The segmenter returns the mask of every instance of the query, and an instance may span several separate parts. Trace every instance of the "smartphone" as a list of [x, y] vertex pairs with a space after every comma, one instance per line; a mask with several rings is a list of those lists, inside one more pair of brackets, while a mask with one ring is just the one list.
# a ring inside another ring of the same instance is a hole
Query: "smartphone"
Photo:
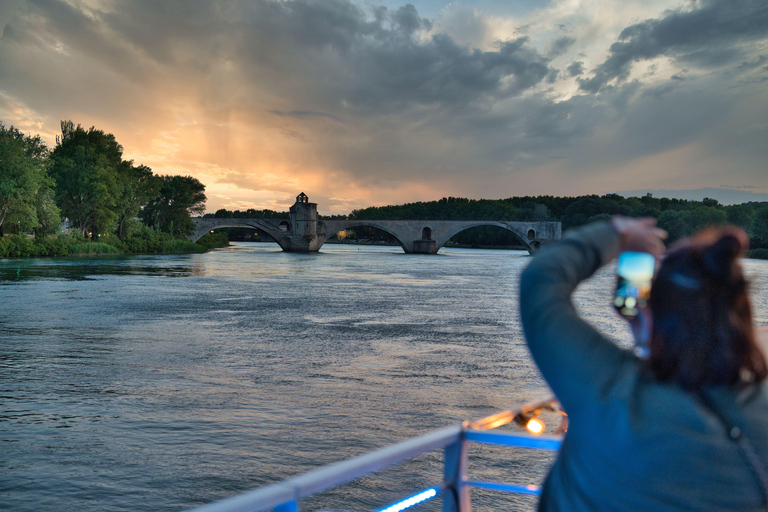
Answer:
[[617, 271], [617, 284], [614, 299], [614, 305], [620, 314], [627, 317], [636, 317], [640, 309], [646, 306], [650, 298], [651, 284], [655, 268], [655, 259], [652, 254], [640, 252], [624, 252], [619, 255]]

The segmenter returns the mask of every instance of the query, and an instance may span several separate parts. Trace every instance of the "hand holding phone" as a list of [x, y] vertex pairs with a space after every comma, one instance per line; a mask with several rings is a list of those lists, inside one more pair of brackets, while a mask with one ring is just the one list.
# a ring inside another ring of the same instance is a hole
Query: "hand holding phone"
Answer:
[[656, 226], [656, 219], [652, 218], [640, 218], [640, 219], [625, 217], [617, 215], [611, 218], [611, 222], [614, 228], [620, 236], [621, 251], [633, 251], [650, 253], [655, 256], [659, 256], [664, 253], [665, 249], [663, 240], [667, 239], [667, 232]]

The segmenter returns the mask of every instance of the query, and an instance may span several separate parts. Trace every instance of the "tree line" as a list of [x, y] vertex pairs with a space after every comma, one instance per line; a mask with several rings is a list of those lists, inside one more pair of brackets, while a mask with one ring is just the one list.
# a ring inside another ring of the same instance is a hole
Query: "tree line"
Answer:
[[[123, 252], [157, 252], [164, 247], [184, 248], [183, 237], [194, 232], [193, 214], [200, 214], [204, 211], [206, 198], [203, 184], [192, 176], [158, 176], [148, 167], [123, 158], [123, 148], [112, 135], [94, 127], [87, 129], [68, 120], [61, 122], [61, 132], [53, 149], [49, 149], [38, 135], [27, 135], [12, 126], [7, 127], [0, 122], [0, 235], [9, 234], [18, 236], [10, 239], [0, 238], [0, 256], [39, 255], [65, 252], [67, 240], [56, 243], [49, 239], [60, 234], [62, 220], [66, 218], [71, 232], [68, 245], [82, 247], [86, 237], [95, 242], [110, 245]], [[23, 232], [33, 232], [36, 244], [17, 238]]]

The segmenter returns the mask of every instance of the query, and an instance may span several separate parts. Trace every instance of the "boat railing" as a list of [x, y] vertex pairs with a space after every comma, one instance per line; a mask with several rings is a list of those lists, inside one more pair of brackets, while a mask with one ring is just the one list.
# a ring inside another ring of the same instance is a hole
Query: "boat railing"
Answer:
[[476, 443], [555, 451], [559, 449], [562, 439], [559, 435], [536, 435], [506, 431], [490, 431], [498, 427], [514, 422], [535, 431], [544, 427], [537, 419], [542, 410], [555, 411], [563, 415], [563, 422], [556, 434], [567, 428], [567, 418], [553, 397], [505, 411], [474, 421], [467, 421], [413, 438], [352, 458], [317, 469], [282, 481], [193, 509], [194, 512], [258, 512], [270, 510], [277, 512], [298, 512], [301, 500], [432, 451], [444, 450], [443, 479], [432, 487], [420, 491], [389, 505], [376, 509], [380, 512], [399, 512], [417, 504], [438, 496], [442, 496], [444, 512], [471, 512], [470, 489], [474, 487], [513, 493], [540, 494], [540, 487], [536, 485], [519, 485], [506, 483], [469, 480], [467, 476], [469, 443]]

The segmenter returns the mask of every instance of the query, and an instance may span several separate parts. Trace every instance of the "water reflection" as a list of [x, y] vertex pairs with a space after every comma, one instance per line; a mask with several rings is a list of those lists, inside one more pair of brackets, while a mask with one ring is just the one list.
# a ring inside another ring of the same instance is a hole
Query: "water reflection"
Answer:
[[183, 261], [184, 256], [168, 256], [166, 265], [162, 256], [124, 256], [108, 257], [93, 258], [83, 257], [36, 259], [22, 259], [16, 260], [0, 259], [0, 285], [12, 282], [59, 279], [77, 281], [95, 279], [105, 276], [129, 275], [163, 277], [185, 277], [202, 275], [204, 268], [200, 263], [193, 261], [191, 255], [188, 263]]

